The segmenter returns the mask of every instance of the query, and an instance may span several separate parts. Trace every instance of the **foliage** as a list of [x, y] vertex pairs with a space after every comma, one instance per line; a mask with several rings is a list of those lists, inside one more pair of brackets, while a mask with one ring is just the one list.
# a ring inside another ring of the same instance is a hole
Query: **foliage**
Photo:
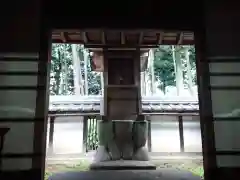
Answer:
[[154, 73], [156, 81], [157, 81], [161, 82], [159, 87], [158, 88], [165, 92], [165, 88], [168, 86], [175, 86], [175, 80], [174, 63], [172, 57], [172, 52], [170, 46], [165, 46], [155, 49], [154, 54]]
[[[165, 92], [165, 88], [168, 86], [176, 86], [176, 79], [174, 63], [173, 58], [173, 53], [170, 45], [166, 45], [164, 46], [160, 46], [154, 50], [154, 72], [155, 80], [161, 84], [157, 87], [160, 89], [164, 92]], [[188, 78], [186, 74], [187, 74], [187, 70], [185, 58], [186, 58], [184, 52], [185, 48], [189, 48], [189, 57], [191, 68], [191, 72], [193, 79], [193, 84], [196, 85], [196, 71], [195, 54], [195, 50], [194, 46], [190, 46], [188, 47], [184, 46], [180, 46], [179, 51], [180, 51], [180, 55], [182, 62], [184, 79], [184, 83], [186, 86]]]
[[[52, 59], [51, 66], [50, 89], [50, 95], [70, 95], [74, 94], [73, 59], [72, 50], [70, 44], [52, 44]], [[173, 53], [170, 45], [162, 45], [155, 49], [154, 50], [154, 78], [158, 86], [156, 87], [165, 92], [166, 87], [171, 86], [176, 86], [176, 82], [175, 67], [173, 59]], [[77, 45], [77, 52], [80, 58], [80, 66], [82, 78], [83, 80], [85, 76], [84, 63], [84, 52], [88, 53], [87, 67], [88, 95], [97, 95], [102, 94], [101, 89], [101, 80], [100, 73], [91, 70], [90, 58], [88, 50], [82, 45]], [[196, 71], [195, 54], [195, 50], [194, 46], [180, 46], [180, 56], [182, 63], [182, 67], [184, 83], [184, 86], [187, 87], [188, 81], [187, 73], [186, 58], [184, 54], [184, 49], [189, 47], [189, 58], [190, 62], [193, 85], [196, 85]]]
[[[52, 59], [51, 63], [50, 84], [50, 95], [70, 95], [74, 94], [74, 87], [73, 66], [72, 52], [70, 44], [52, 44]], [[97, 95], [101, 92], [100, 74], [91, 70], [90, 61], [88, 55], [88, 62], [87, 67], [88, 75], [87, 73], [88, 85], [88, 91], [89, 95]], [[81, 70], [82, 74], [82, 78], [84, 78], [85, 74], [84, 68], [83, 51], [87, 51], [86, 50], [83, 46], [79, 45], [78, 46], [78, 51], [80, 59]]]
[[[70, 44], [52, 44], [52, 59], [51, 63], [50, 82], [50, 94], [52, 95], [56, 95], [63, 94], [65, 95], [74, 93], [73, 92], [73, 85], [74, 87], [73, 80], [73, 71], [72, 64]], [[67, 84], [65, 84], [61, 83], [61, 79], [65, 78]]]

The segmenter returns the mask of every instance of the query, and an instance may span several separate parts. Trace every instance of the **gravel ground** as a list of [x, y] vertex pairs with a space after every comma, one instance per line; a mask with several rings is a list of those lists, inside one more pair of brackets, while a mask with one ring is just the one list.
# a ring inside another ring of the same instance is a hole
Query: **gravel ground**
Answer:
[[[125, 172], [126, 180], [131, 178], [132, 179], [139, 179], [139, 175], [140, 175], [146, 179], [146, 173], [149, 177], [148, 180], [154, 179], [165, 180], [201, 180], [203, 175], [202, 160], [198, 159], [189, 160], [185, 160], [181, 159], [181, 160], [171, 160], [155, 160], [151, 161], [157, 166], [157, 171], [138, 171], [134, 171], [134, 173], [130, 173], [129, 171], [120, 171]], [[90, 162], [91, 161], [82, 159], [77, 161], [68, 161], [56, 163], [50, 162], [52, 163], [46, 163], [46, 180], [50, 175], [56, 174], [49, 180], [66, 180], [64, 179], [70, 180], [81, 179], [92, 180], [97, 178], [95, 177], [101, 177], [106, 179], [107, 177], [116, 177], [117, 171], [107, 171], [107, 176], [106, 177], [100, 173], [101, 174], [96, 174], [96, 172], [92, 172], [88, 171]], [[111, 173], [115, 173], [115, 175], [113, 176]], [[69, 172], [67, 173], [62, 174], [64, 172]], [[111, 172], [110, 175], [108, 172]], [[123, 180], [123, 177], [121, 176]], [[106, 171], [105, 172], [106, 175]]]
[[121, 179], [128, 180], [200, 180], [202, 179], [198, 176], [194, 175], [188, 171], [182, 170], [178, 170], [174, 168], [164, 168], [156, 170], [134, 171], [127, 170], [129, 171], [92, 171], [78, 172], [58, 173], [53, 175], [49, 177], [49, 180], [77, 180], [81, 179], [86, 180], [107, 180], [105, 179], [114, 180], [123, 180]]

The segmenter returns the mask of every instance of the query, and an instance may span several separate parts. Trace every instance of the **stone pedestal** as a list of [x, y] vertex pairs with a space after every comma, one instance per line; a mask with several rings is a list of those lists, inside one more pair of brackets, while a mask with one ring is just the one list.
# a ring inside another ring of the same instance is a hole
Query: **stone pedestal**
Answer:
[[[147, 125], [148, 125], [147, 121], [123, 120], [125, 121], [100, 121], [98, 126], [99, 138], [99, 146], [95, 155], [93, 164], [91, 165], [91, 169], [101, 169], [101, 167], [106, 168], [112, 165], [116, 168], [122, 168], [126, 167], [127, 169], [132, 167], [134, 169], [138, 169], [138, 168], [142, 169], [155, 168], [155, 166], [149, 163], [148, 151], [145, 147], [147, 139], [147, 129], [148, 131]], [[129, 161], [137, 161], [140, 163], [132, 163]], [[115, 161], [115, 163], [110, 163], [111, 161]]]
[[147, 161], [149, 160], [148, 151], [145, 147], [147, 139], [147, 125], [148, 125], [147, 121], [137, 121], [125, 120], [123, 121], [99, 121], [98, 129], [99, 139], [99, 146], [95, 155], [94, 162], [100, 162], [114, 160], [132, 160]]

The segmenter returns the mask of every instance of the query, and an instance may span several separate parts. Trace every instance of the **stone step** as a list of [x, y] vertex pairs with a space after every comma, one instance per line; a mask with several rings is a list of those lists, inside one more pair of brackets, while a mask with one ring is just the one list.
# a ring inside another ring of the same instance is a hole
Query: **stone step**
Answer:
[[93, 163], [90, 165], [90, 169], [93, 170], [155, 170], [156, 168], [156, 166], [152, 163], [149, 161], [143, 161], [125, 160], [118, 160], [116, 161], [109, 161]]

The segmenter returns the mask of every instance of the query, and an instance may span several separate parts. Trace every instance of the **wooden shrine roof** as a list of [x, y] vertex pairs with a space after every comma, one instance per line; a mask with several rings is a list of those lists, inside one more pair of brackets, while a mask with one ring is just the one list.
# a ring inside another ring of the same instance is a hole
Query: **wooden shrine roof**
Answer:
[[52, 43], [74, 43], [83, 44], [87, 47], [92, 48], [99, 48], [107, 46], [108, 47], [134, 47], [149, 48], [158, 46], [159, 45], [194, 45], [194, 36], [193, 32], [162, 31], [158, 30], [108, 30], [90, 29], [85, 30], [54, 30], [52, 33]]

